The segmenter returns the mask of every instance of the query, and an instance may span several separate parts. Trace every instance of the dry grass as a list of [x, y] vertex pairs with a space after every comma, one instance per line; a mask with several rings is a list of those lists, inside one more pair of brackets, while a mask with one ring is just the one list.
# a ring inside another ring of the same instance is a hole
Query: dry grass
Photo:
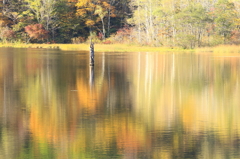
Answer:
[[234, 53], [240, 53], [240, 46], [236, 45], [220, 45], [215, 47], [211, 47], [199, 48], [194, 51], [197, 52], [210, 52], [215, 54], [219, 54]]
[[[194, 51], [192, 50], [185, 50], [178, 48], [157, 47], [144, 46], [121, 44], [95, 44], [95, 51], [98, 52], [177, 52], [175, 51], [179, 52]], [[83, 51], [88, 51], [89, 49], [89, 44], [83, 43], [81, 44], [0, 44], [0, 47], [6, 47], [25, 48], [37, 48], [56, 49], [66, 50]]]

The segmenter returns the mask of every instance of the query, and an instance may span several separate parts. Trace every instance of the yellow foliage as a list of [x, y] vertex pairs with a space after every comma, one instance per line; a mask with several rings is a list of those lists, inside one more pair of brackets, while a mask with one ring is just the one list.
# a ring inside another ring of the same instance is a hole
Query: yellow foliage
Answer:
[[[115, 17], [117, 15], [113, 14], [114, 8], [110, 4], [105, 1], [99, 0], [96, 2], [97, 1], [87, 0], [78, 0], [78, 2], [75, 6], [77, 7], [77, 13], [75, 13], [79, 16], [83, 16], [82, 17], [86, 16], [86, 18], [88, 18], [85, 23], [88, 26], [92, 26], [100, 20], [96, 19], [98, 20], [94, 22], [93, 19], [95, 19], [97, 15], [98, 16], [102, 19], [104, 18], [107, 13], [107, 9], [111, 8], [111, 17]], [[95, 18], [91, 17], [94, 16], [95, 16]], [[88, 20], [91, 19], [93, 20]]]
[[95, 4], [91, 3], [89, 3], [87, 7], [91, 9], [90, 11], [95, 10], [93, 9], [97, 6]]
[[85, 5], [84, 1], [79, 1], [75, 6], [79, 8], [83, 7]]
[[84, 9], [78, 9], [76, 14], [79, 16], [84, 16], [86, 14], [86, 10]]
[[84, 7], [88, 7], [90, 4], [91, 3], [90, 0], [80, 0], [82, 1], [78, 1], [78, 4], [77, 2], [76, 7], [80, 8]]
[[93, 20], [89, 19], [84, 23], [88, 26], [93, 26], [95, 23]]
[[95, 5], [96, 4], [94, 4], [89, 0], [80, 0], [82, 1], [77, 1], [79, 2], [75, 5], [78, 9], [77, 8], [77, 13], [75, 13], [79, 16], [84, 16], [88, 13], [86, 12], [90, 12], [94, 11]]

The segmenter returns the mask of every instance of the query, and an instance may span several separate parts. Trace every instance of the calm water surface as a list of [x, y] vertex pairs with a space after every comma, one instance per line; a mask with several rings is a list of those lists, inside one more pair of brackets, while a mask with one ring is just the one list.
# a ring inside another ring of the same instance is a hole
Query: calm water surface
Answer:
[[211, 54], [171, 53], [96, 53], [95, 68], [89, 67], [88, 52], [67, 52], [56, 50], [28, 49], [12, 49], [0, 48], [0, 159], [29, 159], [33, 158], [46, 159], [82, 159], [86, 158], [107, 159], [115, 158], [120, 159], [152, 159], [199, 158], [211, 159], [240, 158], [240, 56], [233, 55], [219, 56]]

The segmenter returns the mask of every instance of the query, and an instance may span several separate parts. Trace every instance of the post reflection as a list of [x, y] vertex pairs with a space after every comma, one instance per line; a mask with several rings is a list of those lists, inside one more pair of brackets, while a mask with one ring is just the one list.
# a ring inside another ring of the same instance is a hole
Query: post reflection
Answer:
[[90, 88], [91, 90], [94, 85], [94, 67], [92, 66], [90, 66], [89, 73], [89, 82]]
[[239, 71], [240, 61], [238, 57], [225, 57], [200, 54], [172, 54], [146, 53], [112, 54], [102, 53], [95, 56], [95, 67], [89, 67], [88, 54], [57, 54], [30, 49], [4, 49], [0, 55], [0, 97], [1, 101], [0, 108], [0, 148], [0, 158], [141, 158], [239, 158], [239, 135], [240, 131], [238, 115], [240, 111], [239, 106]]

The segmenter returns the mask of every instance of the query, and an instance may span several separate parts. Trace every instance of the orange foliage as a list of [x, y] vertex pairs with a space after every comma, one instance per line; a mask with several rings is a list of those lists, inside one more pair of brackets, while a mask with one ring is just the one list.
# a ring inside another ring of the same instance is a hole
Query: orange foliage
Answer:
[[85, 9], [78, 9], [77, 15], [79, 16], [83, 16], [87, 13]]

